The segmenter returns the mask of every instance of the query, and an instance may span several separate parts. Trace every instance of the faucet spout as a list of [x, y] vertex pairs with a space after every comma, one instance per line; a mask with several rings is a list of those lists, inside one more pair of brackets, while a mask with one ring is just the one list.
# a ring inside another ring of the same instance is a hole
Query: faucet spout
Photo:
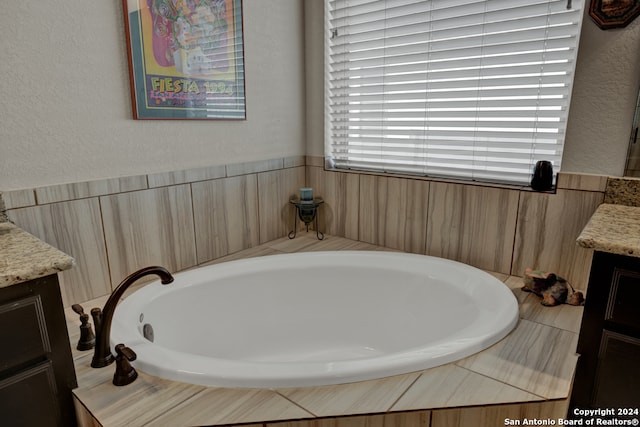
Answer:
[[107, 366], [112, 363], [115, 359], [110, 350], [110, 330], [113, 316], [117, 305], [126, 290], [137, 280], [147, 275], [154, 274], [159, 276], [162, 284], [169, 284], [174, 280], [172, 275], [165, 268], [157, 266], [153, 266], [143, 268], [131, 274], [122, 281], [110, 295], [102, 311], [100, 330], [96, 332], [96, 342], [93, 356], [91, 366], [95, 368], [99, 368]]

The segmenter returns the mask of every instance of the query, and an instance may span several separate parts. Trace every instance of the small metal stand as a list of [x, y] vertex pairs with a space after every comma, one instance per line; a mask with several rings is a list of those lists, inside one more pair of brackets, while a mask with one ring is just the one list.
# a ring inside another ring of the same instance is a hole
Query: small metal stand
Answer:
[[296, 216], [305, 224], [307, 233], [309, 230], [309, 224], [315, 221], [315, 229], [318, 240], [324, 240], [324, 233], [319, 231], [318, 222], [318, 214], [317, 216], [318, 207], [324, 202], [322, 198], [315, 198], [312, 200], [301, 200], [298, 198], [293, 198], [289, 202], [294, 205], [296, 209], [296, 215], [294, 215], [294, 219], [293, 230], [288, 235], [289, 239], [292, 239], [296, 237], [297, 230], [296, 221]]

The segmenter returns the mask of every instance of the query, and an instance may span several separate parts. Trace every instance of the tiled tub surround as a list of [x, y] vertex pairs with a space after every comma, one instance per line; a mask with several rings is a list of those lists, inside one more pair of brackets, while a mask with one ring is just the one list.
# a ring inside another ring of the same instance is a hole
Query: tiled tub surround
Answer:
[[596, 208], [602, 203], [607, 182], [607, 176], [559, 173], [556, 193], [539, 193], [523, 188], [418, 179], [414, 177], [392, 177], [361, 173], [324, 170], [323, 160], [319, 158], [307, 158], [307, 184], [325, 199], [320, 227], [330, 234], [410, 252], [439, 256], [464, 262], [483, 269], [519, 276], [529, 267], [552, 271], [568, 279], [577, 288], [585, 290], [593, 251], [576, 246], [576, 239]]
[[460, 261], [485, 269], [518, 276], [528, 267], [553, 271], [569, 279], [576, 288], [585, 289], [593, 251], [576, 246], [574, 241], [603, 198], [607, 182], [606, 176], [560, 173], [556, 193], [536, 193], [524, 188], [486, 185], [354, 172], [326, 171], [322, 157], [291, 157], [241, 164], [220, 166], [5, 192], [2, 196], [10, 219], [25, 230], [74, 257], [77, 264], [75, 268], [60, 275], [65, 306], [106, 294], [133, 270], [151, 264], [164, 265], [172, 272], [188, 268], [286, 235], [292, 225], [293, 207], [286, 202], [304, 186], [311, 186], [325, 201], [319, 212], [321, 230], [334, 235], [405, 251], [439, 256]]
[[[593, 251], [576, 246], [575, 239], [603, 199], [607, 177], [591, 175], [560, 174], [556, 193], [532, 193], [528, 189], [324, 170], [322, 159], [299, 157], [260, 162], [7, 192], [2, 195], [10, 219], [26, 230], [77, 258], [77, 267], [60, 275], [66, 305], [102, 297], [84, 307], [102, 306], [112, 287], [134, 268], [152, 264], [164, 265], [175, 271], [213, 260], [303, 250], [373, 248], [373, 244], [410, 252], [425, 253], [456, 259], [493, 272], [515, 289], [521, 287], [519, 277], [526, 266], [550, 269], [570, 279], [578, 289], [585, 286]], [[282, 427], [388, 425], [481, 425], [480, 418], [490, 425], [502, 425], [505, 419], [563, 417], [575, 362], [575, 342], [582, 308], [566, 307], [543, 308], [535, 297], [515, 290], [521, 304], [521, 321], [517, 330], [504, 341], [474, 357], [426, 372], [363, 383], [298, 390], [226, 390], [166, 382], [145, 375], [124, 389], [111, 386], [112, 369], [95, 370], [88, 367], [90, 355], [76, 353], [80, 397], [106, 425], [123, 425], [134, 419], [141, 425], [172, 425], [171, 420], [193, 412], [208, 420], [194, 419], [187, 424], [228, 424], [324, 417], [313, 421], [286, 421]], [[320, 214], [321, 227], [332, 236], [322, 243], [303, 233], [294, 240], [276, 239], [285, 235], [292, 223], [287, 199], [303, 186], [311, 186], [325, 201]], [[70, 311], [69, 332], [78, 333], [78, 317]], [[158, 421], [158, 414], [167, 412], [166, 424]], [[460, 410], [452, 407], [475, 405]]]
[[[570, 306], [543, 307], [536, 296], [521, 291], [521, 278], [498, 273], [492, 273], [512, 289], [520, 304], [520, 318], [518, 326], [508, 337], [485, 351], [457, 362], [424, 371], [375, 380], [332, 386], [269, 390], [213, 388], [168, 381], [142, 373], [134, 383], [125, 387], [115, 387], [111, 383], [113, 368], [90, 369], [91, 352], [74, 352], [79, 388], [75, 390], [76, 408], [84, 426], [184, 426], [253, 423], [257, 426], [308, 427], [425, 426], [487, 426], [504, 425], [505, 418], [518, 419], [524, 418], [555, 419], [566, 416], [567, 401], [577, 358], [575, 350], [582, 308]], [[281, 238], [222, 258], [214, 262], [248, 257], [291, 252], [329, 250], [389, 250], [382, 247], [330, 235], [320, 242], [310, 232], [292, 240]], [[77, 315], [67, 308], [72, 347], [77, 343], [79, 332]], [[84, 303], [85, 307], [102, 306], [106, 297]]]
[[76, 268], [59, 274], [65, 306], [108, 294], [125, 277], [136, 269], [152, 264], [163, 265], [173, 273], [286, 235], [292, 225], [287, 200], [305, 185], [305, 157], [292, 157], [250, 163], [104, 180], [6, 192], [2, 194], [9, 219], [37, 237], [76, 258]]

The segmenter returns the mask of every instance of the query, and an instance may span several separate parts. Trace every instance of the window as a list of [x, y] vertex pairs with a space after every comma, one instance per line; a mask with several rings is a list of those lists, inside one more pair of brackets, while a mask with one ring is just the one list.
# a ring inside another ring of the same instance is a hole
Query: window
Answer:
[[327, 0], [325, 16], [328, 36], [326, 43], [327, 101], [327, 156], [335, 167], [518, 184], [528, 184], [536, 160], [551, 160], [557, 173], [560, 167], [582, 16], [582, 1], [553, 0]]

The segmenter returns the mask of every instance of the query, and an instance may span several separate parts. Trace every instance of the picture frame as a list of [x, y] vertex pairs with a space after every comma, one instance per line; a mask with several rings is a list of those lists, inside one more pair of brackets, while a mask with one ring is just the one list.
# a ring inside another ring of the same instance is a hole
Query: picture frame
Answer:
[[246, 119], [242, 0], [123, 0], [133, 115], [133, 119]]
[[640, 15], [640, 0], [591, 0], [589, 14], [599, 27], [603, 29], [620, 28], [625, 27]]

